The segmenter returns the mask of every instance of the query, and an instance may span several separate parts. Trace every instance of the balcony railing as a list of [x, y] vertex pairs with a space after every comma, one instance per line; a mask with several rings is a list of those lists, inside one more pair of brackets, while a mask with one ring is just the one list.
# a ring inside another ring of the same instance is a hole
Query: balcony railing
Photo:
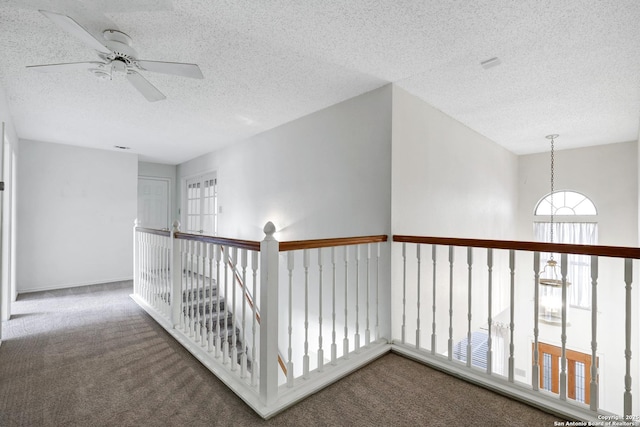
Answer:
[[[134, 299], [183, 345], [265, 419], [391, 350], [515, 398], [573, 419], [589, 421], [633, 421], [640, 408], [640, 399], [633, 393], [632, 380], [640, 375], [640, 366], [631, 356], [639, 351], [638, 287], [633, 286], [633, 271], [639, 269], [640, 248], [632, 248], [394, 235], [392, 244], [385, 235], [279, 243], [274, 237], [275, 227], [268, 222], [262, 242], [186, 234], [175, 228], [171, 232], [134, 227]], [[586, 255], [587, 278], [577, 278], [567, 265], [571, 254]], [[579, 285], [589, 296], [586, 306], [572, 306], [568, 290]], [[550, 282], [542, 271], [550, 253], [558, 263], [559, 276]]]
[[[639, 378], [638, 362], [632, 363], [632, 354], [638, 351], [638, 292], [632, 285], [633, 271], [638, 269], [640, 249], [634, 248], [408, 236], [395, 235], [393, 239], [393, 321], [393, 349], [475, 382], [533, 404], [577, 419], [601, 421], [613, 416], [632, 422], [638, 412], [640, 399], [632, 394], [632, 378]], [[587, 255], [590, 262], [588, 283], [573, 283], [567, 268], [569, 254]], [[591, 292], [590, 307], [580, 308], [569, 305], [568, 290], [569, 286], [587, 286]], [[558, 278], [541, 282], [545, 253], [555, 253], [560, 270]]]

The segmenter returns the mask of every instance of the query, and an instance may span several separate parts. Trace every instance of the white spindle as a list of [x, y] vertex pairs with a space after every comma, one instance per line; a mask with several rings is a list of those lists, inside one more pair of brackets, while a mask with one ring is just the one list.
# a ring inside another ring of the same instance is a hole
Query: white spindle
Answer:
[[229, 305], [228, 278], [229, 273], [228, 258], [228, 248], [223, 248], [224, 260], [223, 258], [224, 272], [224, 311], [223, 315], [224, 323], [224, 328], [222, 340], [223, 356], [223, 365], [229, 362], [230, 351], [229, 332], [228, 318], [229, 316]]
[[472, 344], [471, 346], [472, 338], [472, 271], [473, 257], [472, 248], [468, 246], [467, 251], [468, 277], [468, 315], [467, 313], [468, 321], [467, 346], [466, 347], [466, 366], [471, 368], [472, 356]]
[[221, 332], [221, 294], [221, 279], [220, 264], [222, 256], [222, 249], [221, 245], [215, 245], [215, 252], [216, 274], [216, 304], [215, 321], [216, 325], [215, 342], [215, 357], [218, 358], [221, 356], [222, 345]]
[[416, 349], [420, 349], [420, 336], [421, 332], [420, 327], [420, 310], [421, 288], [421, 246], [418, 242], [416, 245], [417, 271], [417, 297], [416, 306], [417, 310], [416, 327], [415, 341]]
[[366, 247], [367, 254], [366, 263], [366, 312], [365, 335], [365, 345], [370, 345], [370, 268], [371, 248], [371, 244], [367, 244]]
[[348, 247], [344, 245], [344, 256], [345, 274], [344, 287], [345, 291], [344, 304], [344, 327], [343, 350], [343, 358], [348, 359], [349, 350], [348, 327], [348, 322], [347, 324], [348, 316]]
[[625, 297], [625, 355], [626, 367], [625, 376], [624, 409], [624, 416], [632, 416], [632, 398], [631, 387], [632, 383], [631, 370], [631, 354], [632, 312], [632, 259], [625, 259], [624, 265]]
[[567, 318], [567, 277], [568, 265], [567, 254], [563, 253], [561, 256], [561, 268], [562, 290], [561, 328], [561, 357], [560, 361], [561, 365], [560, 378], [560, 400], [566, 400], [567, 396], [567, 370], [566, 347], [566, 342], [567, 338], [566, 334]]
[[203, 285], [201, 279], [200, 270], [201, 250], [202, 246], [201, 242], [195, 242], [194, 249], [194, 254], [196, 259], [195, 272], [195, 288], [196, 293], [195, 318], [195, 341], [197, 342], [201, 341], [202, 335], [201, 312], [201, 292]]
[[199, 289], [200, 301], [198, 305], [198, 310], [199, 318], [198, 320], [200, 332], [200, 342], [202, 347], [205, 347], [207, 343], [206, 314], [206, 268], [205, 264], [206, 258], [206, 244], [203, 242], [199, 242], [199, 263], [202, 267], [198, 269], [198, 275], [200, 283]]
[[188, 307], [190, 303], [188, 295], [188, 244], [189, 242], [185, 240], [181, 240], [180, 247], [181, 260], [180, 277], [181, 286], [180, 293], [180, 299], [182, 300], [181, 321], [181, 327], [184, 332], [188, 334]]
[[592, 334], [591, 347], [592, 353], [590, 370], [591, 374], [590, 387], [590, 408], [593, 412], [598, 410], [599, 389], [597, 360], [597, 289], [598, 267], [598, 256], [591, 256], [591, 276], [592, 290], [591, 313], [591, 320]]
[[534, 252], [533, 260], [534, 280], [534, 341], [533, 361], [532, 372], [532, 387], [535, 391], [539, 390], [540, 375], [539, 364], [539, 344], [538, 340], [539, 330], [539, 294], [540, 262], [540, 252]]
[[487, 252], [488, 282], [488, 331], [487, 354], [487, 373], [490, 374], [492, 373], [492, 325], [493, 321], [492, 316], [492, 287], [493, 255], [493, 249], [488, 247]]
[[243, 348], [241, 359], [241, 378], [246, 378], [247, 370], [247, 357], [246, 350], [247, 352], [246, 339], [246, 304], [245, 298], [246, 292], [246, 271], [248, 262], [246, 249], [241, 249], [241, 263], [242, 273], [241, 290], [242, 318], [241, 322], [242, 326], [242, 333], [241, 344]]
[[508, 366], [508, 381], [512, 383], [515, 381], [514, 376], [515, 367], [514, 346], [514, 338], [515, 294], [515, 250], [510, 250], [509, 253], [510, 286], [510, 321], [509, 325], [510, 335], [509, 353]]
[[337, 362], [337, 355], [336, 332], [336, 254], [335, 247], [331, 247], [332, 276], [332, 333], [331, 356], [331, 362], [334, 366]]
[[357, 245], [353, 247], [355, 256], [356, 266], [356, 272], [355, 295], [355, 324], [354, 347], [354, 351], [358, 354], [360, 347], [359, 320], [359, 304], [360, 270], [360, 247]]
[[433, 266], [432, 277], [432, 291], [433, 295], [432, 308], [432, 323], [431, 346], [431, 353], [432, 355], [436, 353], [436, 345], [437, 341], [436, 334], [436, 246], [434, 243], [432, 246], [432, 262]]
[[449, 245], [449, 310], [449, 327], [448, 350], [448, 360], [451, 361], [453, 353], [453, 274], [454, 252], [454, 247]]
[[207, 244], [207, 250], [208, 268], [209, 272], [208, 276], [209, 280], [208, 318], [208, 334], [207, 338], [208, 344], [208, 351], [211, 352], [213, 351], [214, 343], [214, 297], [214, 290], [213, 286], [214, 280], [214, 271], [213, 267], [214, 251], [215, 248], [213, 244]]
[[193, 303], [194, 305], [194, 284], [193, 259], [194, 253], [193, 249], [195, 242], [189, 241], [188, 240], [187, 251], [189, 259], [188, 265], [189, 273], [189, 310], [189, 336], [192, 337], [194, 336], [194, 315], [195, 317]]
[[290, 250], [287, 254], [287, 265], [289, 282], [288, 291], [288, 351], [287, 374], [287, 387], [293, 387], [293, 377], [292, 344], [292, 322], [293, 300], [292, 287], [293, 289], [294, 252]]
[[251, 373], [251, 383], [253, 386], [257, 386], [257, 373], [258, 365], [256, 341], [257, 331], [257, 306], [258, 302], [256, 298], [257, 292], [257, 275], [259, 256], [259, 252], [255, 251], [251, 251], [252, 259], [251, 266], [252, 270], [253, 298], [254, 298], [252, 306], [252, 350]]
[[402, 284], [403, 288], [402, 293], [403, 296], [402, 301], [402, 319], [401, 336], [401, 340], [402, 344], [406, 344], [406, 243], [402, 241], [402, 249], [403, 271], [403, 280]]
[[323, 325], [323, 318], [322, 313], [323, 303], [322, 305], [323, 297], [323, 269], [322, 248], [318, 248], [318, 256], [319, 278], [319, 297], [318, 301], [319, 305], [319, 327], [318, 346], [318, 357], [317, 368], [318, 372], [322, 372], [324, 364], [323, 337], [322, 331]]
[[375, 309], [376, 313], [375, 334], [375, 339], [376, 341], [380, 339], [379, 312], [379, 283], [380, 275], [379, 262], [381, 253], [380, 252], [381, 248], [381, 244], [379, 241], [376, 245], [376, 284]]
[[140, 226], [140, 222], [137, 218], [134, 222], [133, 233], [133, 273], [134, 283], [133, 281], [134, 294], [138, 296], [140, 295], [139, 287], [140, 281], [139, 275], [140, 271], [139, 256], [140, 258], [140, 249], [139, 234], [136, 229]]
[[181, 241], [175, 237], [175, 233], [179, 232], [180, 223], [176, 219], [173, 223], [170, 242], [171, 248], [171, 257], [172, 261], [171, 268], [171, 295], [170, 300], [172, 308], [172, 322], [174, 327], [182, 328], [184, 327], [183, 318], [184, 320], [183, 311], [184, 307], [182, 287], [182, 262]]
[[307, 379], [309, 378], [309, 374], [308, 333], [308, 315], [309, 311], [308, 306], [308, 297], [309, 273], [308, 273], [310, 261], [309, 256], [309, 250], [304, 248], [303, 253], [304, 283], [305, 283], [304, 298], [305, 302], [304, 313], [304, 345], [303, 368], [303, 378]]
[[236, 270], [237, 262], [238, 248], [234, 246], [231, 250], [232, 258], [231, 256], [232, 291], [232, 336], [230, 356], [231, 360], [231, 370], [236, 372], [238, 359], [237, 354], [237, 317], [236, 313], [237, 305], [237, 300], [236, 296], [237, 290]]

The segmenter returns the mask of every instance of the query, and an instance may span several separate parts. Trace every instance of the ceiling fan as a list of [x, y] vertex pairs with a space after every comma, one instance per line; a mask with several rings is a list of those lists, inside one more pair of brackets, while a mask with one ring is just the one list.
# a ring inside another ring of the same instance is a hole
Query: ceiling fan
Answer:
[[87, 70], [99, 78], [111, 81], [113, 74], [120, 74], [125, 75], [128, 81], [150, 102], [166, 99], [165, 95], [161, 92], [139, 73], [139, 71], [148, 71], [186, 77], [203, 79], [202, 73], [196, 64], [142, 60], [137, 58], [137, 52], [131, 47], [132, 39], [124, 33], [117, 30], [108, 29], [103, 32], [104, 40], [99, 40], [69, 16], [49, 11], [40, 10], [40, 12], [61, 28], [75, 37], [97, 52], [102, 61], [80, 62], [29, 66], [27, 68], [42, 72], [52, 72], [81, 69]]

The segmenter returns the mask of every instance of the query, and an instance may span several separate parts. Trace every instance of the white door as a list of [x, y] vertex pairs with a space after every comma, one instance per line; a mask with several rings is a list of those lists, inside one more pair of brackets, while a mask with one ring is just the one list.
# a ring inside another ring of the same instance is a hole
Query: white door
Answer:
[[186, 181], [186, 193], [184, 210], [185, 216], [186, 232], [214, 236], [217, 234], [218, 209], [217, 202], [217, 180], [214, 173], [193, 177]]
[[142, 227], [157, 229], [170, 229], [170, 180], [160, 178], [138, 177], [138, 219]]

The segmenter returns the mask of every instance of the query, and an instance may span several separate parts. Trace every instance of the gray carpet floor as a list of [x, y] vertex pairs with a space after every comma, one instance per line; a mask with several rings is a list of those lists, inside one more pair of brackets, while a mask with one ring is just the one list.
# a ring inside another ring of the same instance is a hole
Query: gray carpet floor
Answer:
[[552, 426], [558, 418], [391, 353], [267, 421], [261, 419], [183, 348], [128, 297], [132, 290], [131, 281], [20, 295], [14, 306], [12, 320], [3, 323], [3, 342], [0, 348], [0, 426], [261, 426]]

